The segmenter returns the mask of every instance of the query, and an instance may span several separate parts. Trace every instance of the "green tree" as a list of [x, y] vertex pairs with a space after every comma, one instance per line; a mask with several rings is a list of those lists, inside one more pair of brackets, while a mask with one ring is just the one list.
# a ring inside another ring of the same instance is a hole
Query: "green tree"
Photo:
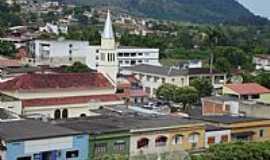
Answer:
[[16, 52], [16, 48], [15, 48], [14, 44], [7, 42], [0, 42], [0, 55], [6, 56], [9, 57], [14, 57]]
[[194, 79], [193, 82], [192, 80], [190, 85], [195, 88], [198, 92], [198, 96], [199, 98], [204, 97], [211, 96], [214, 88], [213, 87], [211, 80], [206, 78], [197, 78], [199, 79]]
[[71, 66], [66, 66], [64, 70], [66, 71], [64, 72], [77, 73], [89, 72], [90, 70], [87, 65], [83, 64], [80, 62], [76, 62]]
[[270, 89], [270, 73], [268, 72], [262, 72], [258, 74], [255, 79], [257, 83]]
[[[215, 57], [214, 61], [215, 67], [221, 70], [225, 71], [229, 71], [233, 69], [236, 69], [240, 67], [243, 69], [252, 70], [254, 66], [252, 64], [252, 55], [250, 54], [245, 53], [242, 49], [235, 47], [230, 47], [218, 46], [220, 47], [216, 47], [214, 51], [214, 57]], [[222, 62], [224, 63], [222, 66]]]
[[97, 28], [93, 27], [83, 28], [83, 29], [80, 27], [73, 27], [75, 28], [71, 28], [66, 36], [67, 39], [78, 40], [90, 41], [88, 42], [92, 44], [90, 45], [99, 45], [100, 43], [100, 39], [101, 37], [99, 32]]
[[270, 142], [251, 142], [247, 143], [241, 142], [236, 142], [238, 143], [223, 144], [215, 145], [211, 146], [207, 152], [202, 154], [198, 156], [192, 156], [192, 160], [269, 160], [270, 158]]
[[183, 110], [185, 111], [189, 111], [192, 104], [196, 103], [196, 102], [198, 98], [198, 92], [195, 88], [191, 87], [177, 87], [175, 91], [174, 102], [179, 103], [181, 103], [183, 106]]
[[156, 96], [160, 99], [167, 101], [172, 101], [174, 100], [175, 92], [177, 88], [177, 86], [170, 84], [164, 84], [158, 88], [156, 92]]

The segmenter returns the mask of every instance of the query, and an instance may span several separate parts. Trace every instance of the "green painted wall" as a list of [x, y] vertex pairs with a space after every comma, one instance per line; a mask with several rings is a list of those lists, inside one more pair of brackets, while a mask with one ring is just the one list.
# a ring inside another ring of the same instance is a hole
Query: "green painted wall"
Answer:
[[[116, 132], [118, 133], [114, 133], [95, 135], [90, 135], [89, 140], [89, 154], [90, 160], [101, 160], [108, 159], [104, 157], [110, 157], [110, 159], [113, 159], [113, 157], [118, 157], [115, 159], [123, 160], [127, 160], [129, 156], [130, 135], [128, 132]], [[97, 153], [95, 147], [95, 146], [99, 144], [106, 144], [106, 151], [102, 153]], [[116, 143], [120, 143], [118, 142], [124, 142], [124, 149], [122, 150], [117, 150], [115, 146]]]

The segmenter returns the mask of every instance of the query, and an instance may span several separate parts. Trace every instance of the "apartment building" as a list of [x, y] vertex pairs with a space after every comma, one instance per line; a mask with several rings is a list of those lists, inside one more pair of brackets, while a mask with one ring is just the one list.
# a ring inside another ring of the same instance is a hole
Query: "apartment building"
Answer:
[[[35, 40], [30, 43], [29, 47], [29, 51], [32, 56], [34, 65], [43, 65], [56, 66], [67, 65], [71, 65], [75, 62], [78, 61], [86, 65], [88, 61], [93, 61], [94, 57], [87, 55], [90, 55], [90, 49], [89, 42], [85, 41], [62, 40]], [[89, 59], [89, 58], [93, 58], [93, 59]]]
[[142, 65], [138, 65], [131, 67], [126, 67], [122, 69], [121, 68], [121, 73], [124, 74], [130, 75], [131, 74], [136, 76], [141, 82], [144, 89], [150, 96], [154, 96], [156, 91], [161, 85], [166, 83], [173, 84], [180, 87], [187, 86], [189, 86], [190, 82], [194, 79], [198, 78], [202, 78], [204, 77], [210, 79], [215, 89], [221, 89], [222, 87], [226, 82], [227, 81], [225, 73], [221, 73], [214, 70], [211, 74], [210, 69], [206, 68], [183, 68], [167, 67], [150, 65], [144, 64], [140, 64]]

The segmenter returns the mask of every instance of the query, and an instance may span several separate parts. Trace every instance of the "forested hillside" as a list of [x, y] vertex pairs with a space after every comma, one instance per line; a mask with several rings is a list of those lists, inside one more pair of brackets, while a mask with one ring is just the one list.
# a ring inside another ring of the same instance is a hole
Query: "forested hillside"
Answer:
[[69, 3], [81, 5], [88, 5], [96, 7], [109, 7], [114, 9], [114, 10], [126, 12], [138, 16], [142, 16], [156, 18], [161, 19], [176, 20], [193, 22], [200, 23], [219, 23], [242, 24], [263, 24], [267, 23], [267, 19], [256, 16], [236, 1], [234, 0], [57, 0], [64, 3]]

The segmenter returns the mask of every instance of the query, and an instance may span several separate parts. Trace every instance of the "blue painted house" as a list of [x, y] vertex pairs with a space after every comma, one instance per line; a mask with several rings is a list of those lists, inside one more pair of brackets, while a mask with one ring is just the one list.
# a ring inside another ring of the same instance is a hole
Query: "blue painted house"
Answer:
[[88, 160], [89, 152], [88, 150], [89, 146], [89, 136], [81, 132], [70, 129], [65, 128], [48, 123], [38, 121], [28, 120], [17, 120], [19, 121], [0, 122], [0, 138], [1, 142], [0, 147], [0, 159], [3, 160]]

